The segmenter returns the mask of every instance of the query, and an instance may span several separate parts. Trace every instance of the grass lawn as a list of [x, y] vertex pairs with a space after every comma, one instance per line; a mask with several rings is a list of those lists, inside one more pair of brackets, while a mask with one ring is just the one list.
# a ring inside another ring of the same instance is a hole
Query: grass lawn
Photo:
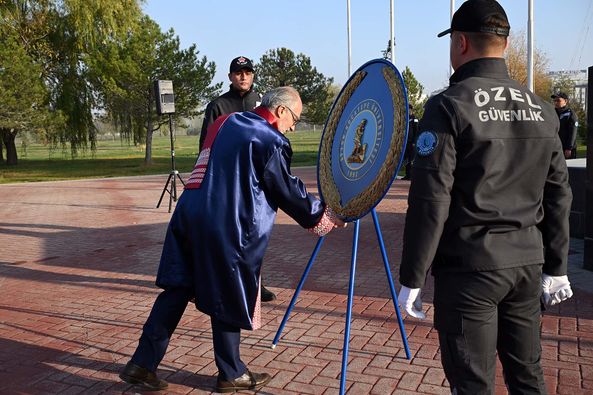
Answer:
[[[72, 159], [69, 151], [64, 153], [60, 150], [51, 151], [45, 146], [38, 144], [30, 144], [25, 151], [17, 145], [19, 160], [17, 166], [7, 166], [0, 163], [0, 183], [47, 181], [88, 178], [97, 178], [157, 174], [168, 174], [171, 168], [170, 147], [170, 140], [168, 136], [155, 136], [153, 140], [153, 164], [149, 166], [144, 165], [144, 151], [139, 147], [133, 146], [119, 140], [111, 141], [97, 141], [97, 151], [80, 152], [78, 158]], [[301, 131], [288, 134], [294, 153], [292, 167], [316, 165], [319, 142], [321, 135], [321, 131]], [[198, 136], [184, 136], [176, 136], [175, 147], [176, 168], [181, 172], [191, 172], [198, 153]]]
[[[168, 136], [155, 136], [153, 140], [153, 164], [149, 166], [144, 165], [144, 152], [141, 148], [119, 141], [97, 141], [97, 151], [80, 152], [77, 158], [71, 159], [69, 151], [64, 153], [60, 150], [50, 152], [47, 147], [37, 144], [28, 145], [25, 153], [20, 146], [18, 149], [19, 163], [15, 166], [7, 166], [0, 163], [0, 184], [7, 183], [64, 180], [71, 179], [112, 177], [157, 174], [168, 174], [171, 168], [170, 149], [170, 141]], [[286, 135], [290, 139], [294, 154], [292, 163], [292, 167], [303, 166], [315, 166], [317, 162], [319, 143], [321, 136], [321, 131], [298, 131]], [[189, 136], [184, 135], [175, 137], [176, 169], [183, 173], [191, 171], [197, 156], [198, 136]], [[578, 145], [578, 157], [586, 157], [586, 145]], [[403, 165], [399, 174], [403, 175]]]

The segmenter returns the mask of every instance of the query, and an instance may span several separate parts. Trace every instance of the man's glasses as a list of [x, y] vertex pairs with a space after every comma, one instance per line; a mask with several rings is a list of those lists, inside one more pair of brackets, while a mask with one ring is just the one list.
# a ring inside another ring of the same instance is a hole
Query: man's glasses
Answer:
[[283, 107], [289, 110], [291, 114], [293, 121], [292, 127], [293, 126], [295, 126], [301, 121], [299, 117], [297, 117], [295, 113], [287, 106], [284, 105]]

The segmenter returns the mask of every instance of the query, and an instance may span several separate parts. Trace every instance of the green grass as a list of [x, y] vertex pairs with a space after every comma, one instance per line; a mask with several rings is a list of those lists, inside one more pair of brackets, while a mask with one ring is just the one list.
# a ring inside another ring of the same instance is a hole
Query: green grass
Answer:
[[[69, 151], [64, 153], [60, 150], [51, 151], [45, 146], [38, 144], [30, 144], [24, 153], [22, 147], [17, 146], [19, 159], [17, 166], [7, 166], [0, 163], [0, 183], [47, 181], [89, 178], [98, 178], [158, 174], [167, 174], [171, 169], [170, 146], [169, 136], [155, 136], [153, 140], [153, 163], [149, 166], [144, 166], [144, 152], [141, 147], [130, 145], [119, 140], [113, 141], [98, 141], [96, 151], [81, 151], [76, 159], [72, 159]], [[287, 134], [294, 152], [292, 166], [303, 166], [316, 165], [318, 148], [321, 132], [305, 131]], [[175, 145], [176, 168], [181, 172], [191, 172], [198, 153], [198, 136], [184, 136], [176, 136]]]
[[[170, 141], [168, 136], [155, 136], [153, 140], [153, 164], [149, 166], [144, 166], [144, 152], [141, 148], [119, 141], [97, 141], [97, 149], [94, 153], [90, 151], [80, 152], [77, 158], [71, 159], [70, 152], [51, 151], [45, 146], [38, 144], [32, 144], [27, 147], [26, 153], [18, 146], [19, 163], [15, 166], [7, 166], [0, 163], [0, 184], [7, 183], [63, 180], [89, 178], [100, 178], [126, 176], [158, 174], [168, 174], [171, 168], [170, 151]], [[294, 152], [292, 166], [313, 166], [317, 164], [318, 151], [321, 131], [299, 131], [288, 134]], [[188, 136], [182, 135], [175, 138], [176, 168], [181, 172], [191, 172], [197, 156], [198, 136]], [[586, 157], [586, 145], [578, 145], [578, 157]], [[403, 165], [399, 174], [403, 175]]]
[[287, 136], [290, 140], [293, 151], [292, 167], [301, 166], [312, 166], [317, 165], [319, 145], [321, 136], [321, 131], [299, 131], [287, 134]]

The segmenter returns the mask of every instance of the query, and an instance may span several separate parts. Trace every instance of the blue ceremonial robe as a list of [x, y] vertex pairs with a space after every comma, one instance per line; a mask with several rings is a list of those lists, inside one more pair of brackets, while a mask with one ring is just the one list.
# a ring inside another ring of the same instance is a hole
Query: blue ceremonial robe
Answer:
[[[289, 140], [273, 126], [275, 118], [266, 108], [258, 107], [252, 112], [234, 113], [227, 117], [221, 117], [208, 131], [211, 147], [205, 145], [188, 185], [190, 189], [185, 190], [179, 199], [168, 227], [156, 281], [159, 287], [194, 287], [196, 308], [223, 322], [245, 329], [253, 329], [252, 320], [258, 294], [261, 265], [278, 208], [282, 209], [305, 228], [314, 227], [323, 216], [324, 204], [307, 192], [301, 180], [290, 173], [292, 151]], [[199, 175], [199, 181], [194, 183], [195, 173]]]

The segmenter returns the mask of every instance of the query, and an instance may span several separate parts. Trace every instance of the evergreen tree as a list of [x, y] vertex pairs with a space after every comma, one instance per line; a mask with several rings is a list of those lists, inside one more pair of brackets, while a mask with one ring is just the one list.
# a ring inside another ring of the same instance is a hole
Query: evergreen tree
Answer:
[[403, 78], [407, 89], [408, 97], [409, 104], [412, 106], [415, 116], [420, 119], [422, 117], [424, 110], [424, 105], [427, 99], [423, 94], [424, 87], [416, 78], [408, 66], [407, 65], [402, 73]]
[[296, 55], [290, 49], [282, 48], [268, 50], [261, 58], [259, 64], [255, 65], [256, 84], [259, 90], [264, 93], [269, 90], [281, 86], [291, 86], [299, 91], [304, 107], [303, 118], [312, 123], [324, 123], [327, 118], [333, 99], [330, 88], [334, 78], [327, 78], [312, 65], [309, 57], [301, 53]]

